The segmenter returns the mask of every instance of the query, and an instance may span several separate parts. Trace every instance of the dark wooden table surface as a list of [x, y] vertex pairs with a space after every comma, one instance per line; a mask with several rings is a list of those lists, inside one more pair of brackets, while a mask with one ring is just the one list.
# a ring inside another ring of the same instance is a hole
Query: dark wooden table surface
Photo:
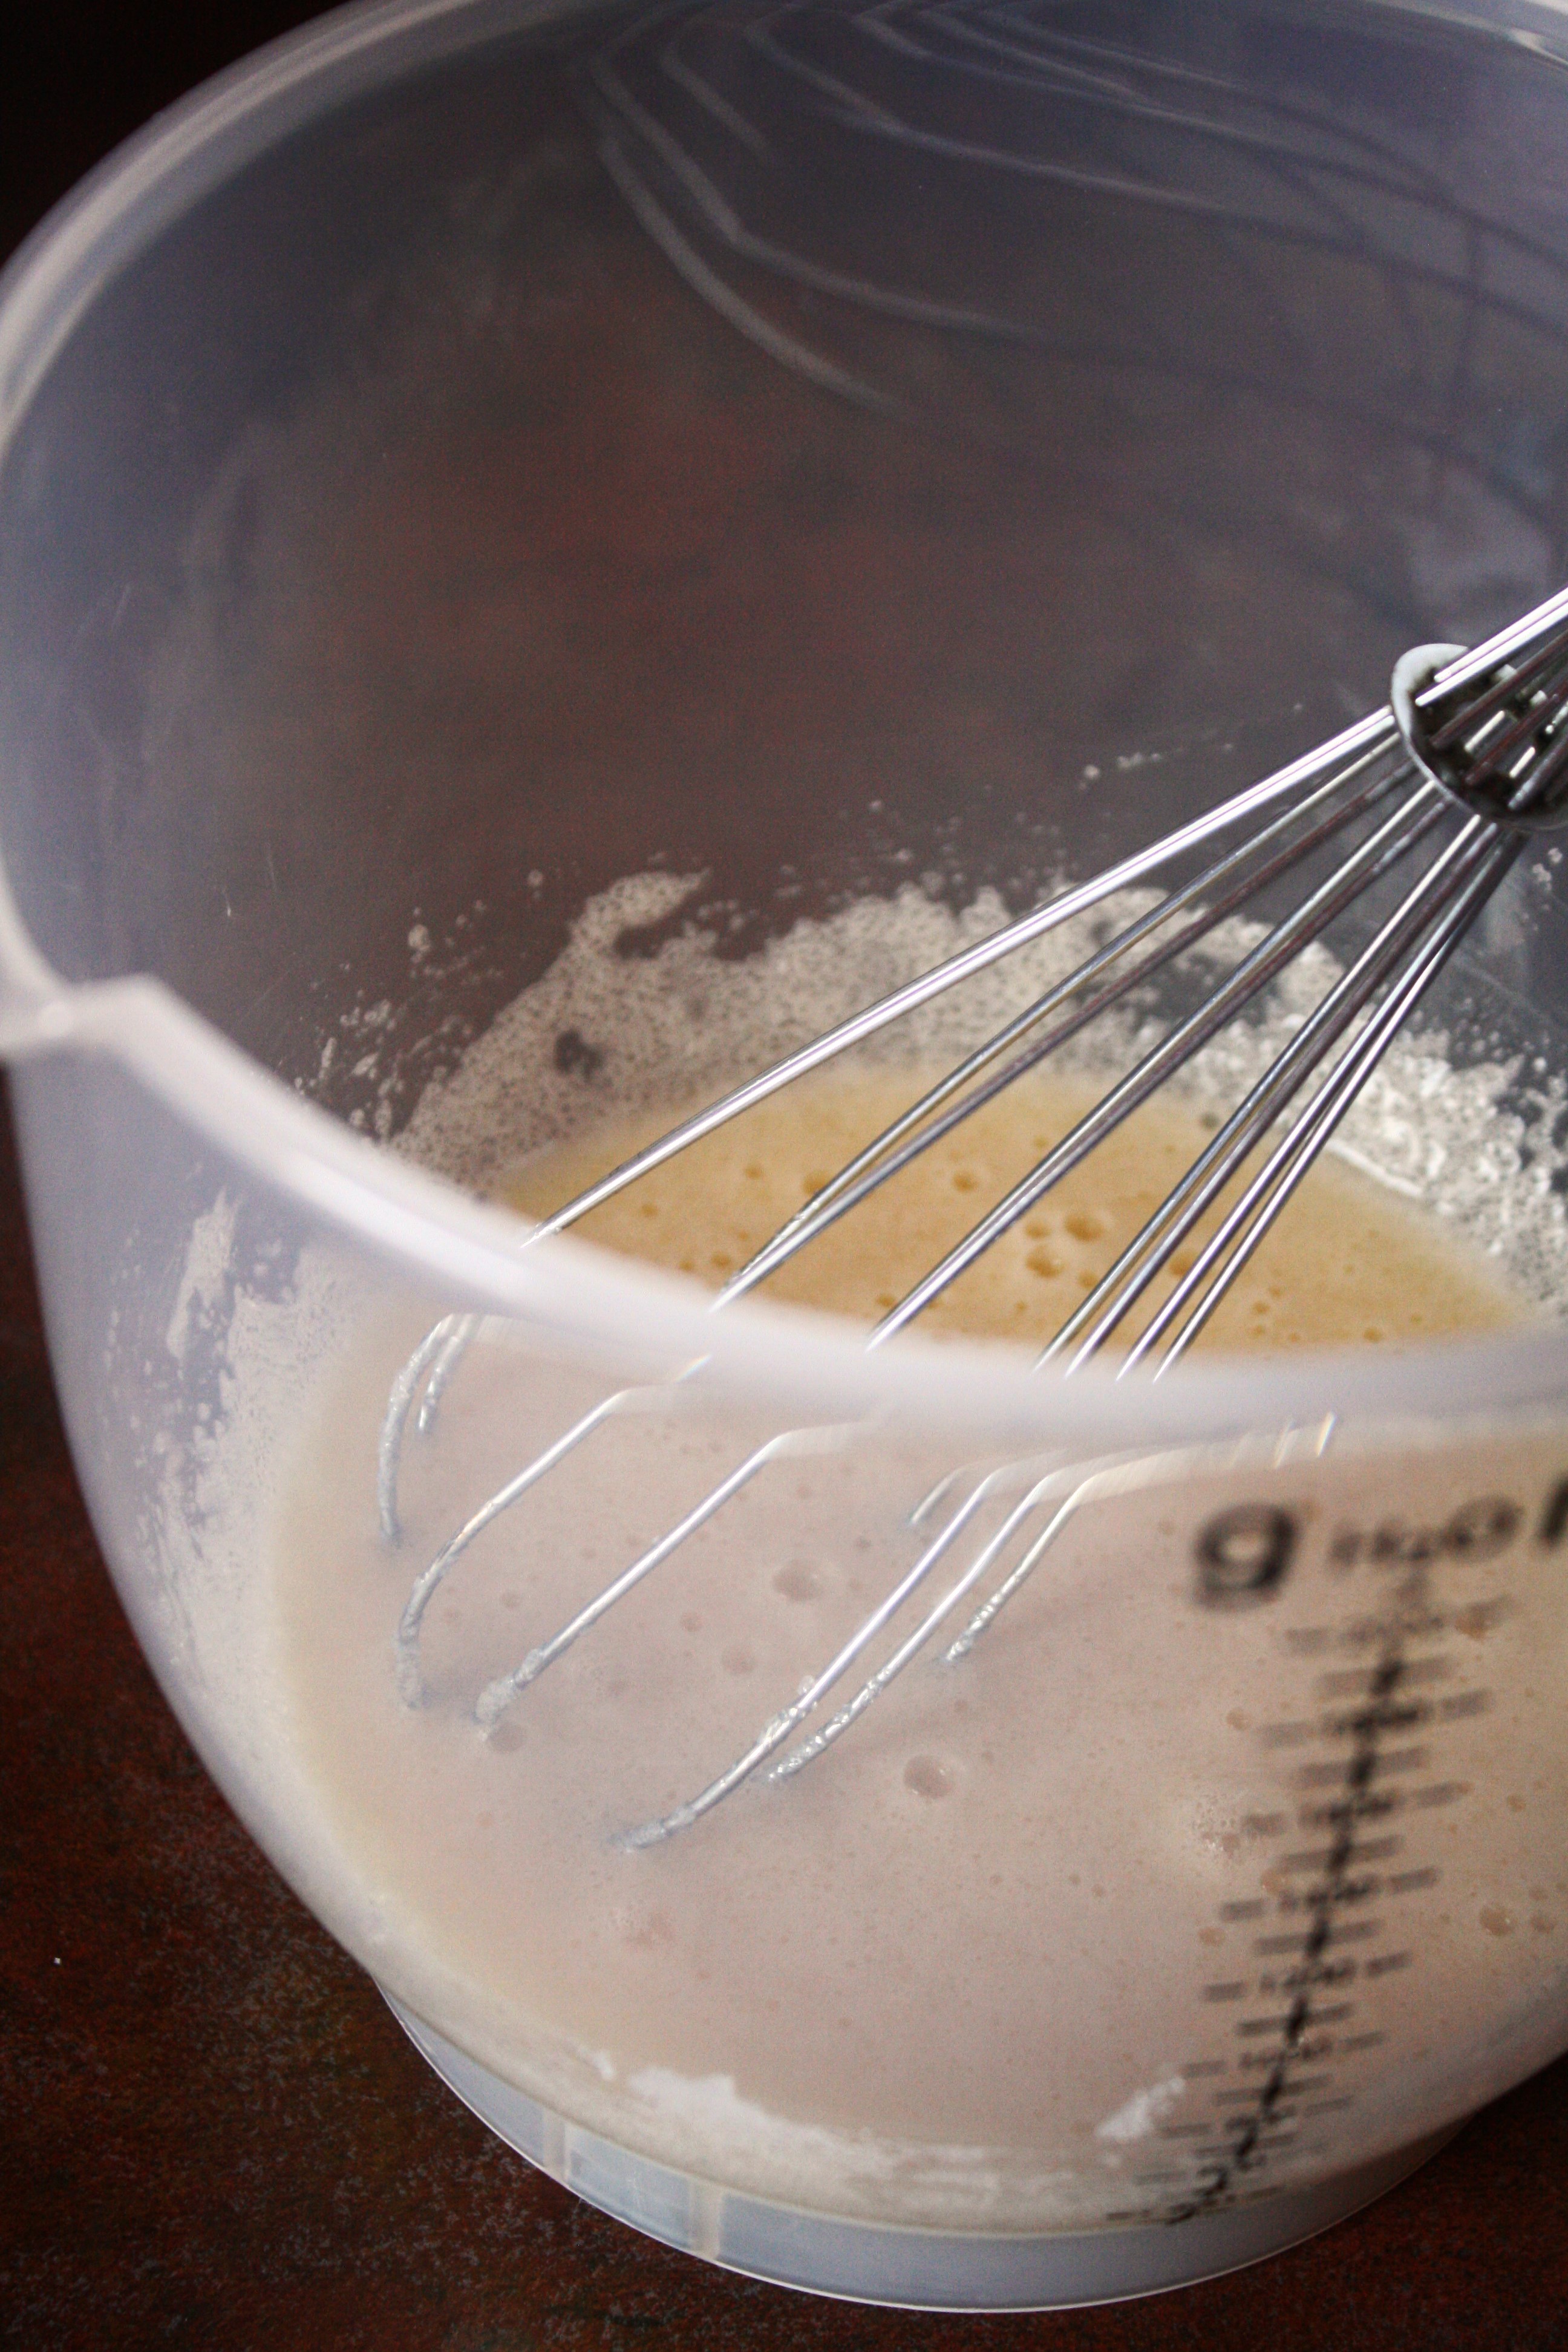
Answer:
[[[1194, 2290], [1102, 2311], [979, 2320], [875, 2313], [795, 2296], [718, 2273], [605, 2220], [512, 2157], [460, 2107], [409, 2048], [369, 1981], [301, 1909], [229, 1814], [170, 1717], [121, 1615], [75, 1484], [49, 1383], [9, 1136], [0, 1118], [0, 2343], [27, 2347], [177, 2346], [488, 2352], [726, 2347], [855, 2352], [1011, 2352], [1018, 2347], [1412, 2352], [1538, 2352], [1568, 2344], [1568, 2061], [1488, 2110], [1426, 2171], [1367, 2213], [1266, 2266]], [[114, 141], [203, 75], [311, 12], [284, 0], [164, 5], [153, 16], [100, 0], [61, 0], [15, 26], [0, 176], [0, 245], [7, 246]]]

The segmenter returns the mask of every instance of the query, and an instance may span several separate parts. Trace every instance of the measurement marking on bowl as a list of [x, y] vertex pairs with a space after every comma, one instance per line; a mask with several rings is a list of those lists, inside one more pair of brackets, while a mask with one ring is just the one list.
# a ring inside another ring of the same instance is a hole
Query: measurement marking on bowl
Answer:
[[[1305, 2126], [1352, 2108], [1355, 2095], [1337, 2088], [1336, 2063], [1382, 2045], [1382, 2029], [1350, 2030], [1363, 2007], [1353, 1988], [1405, 1969], [1415, 1959], [1382, 1911], [1360, 1916], [1363, 1907], [1435, 1885], [1440, 1874], [1430, 1865], [1384, 1870], [1406, 1851], [1405, 1832], [1383, 1827], [1410, 1812], [1438, 1811], [1468, 1793], [1465, 1783], [1409, 1778], [1432, 1769], [1426, 1746], [1390, 1744], [1401, 1734], [1485, 1709], [1487, 1693], [1474, 1688], [1439, 1697], [1432, 1691], [1458, 1670], [1450, 1650], [1420, 1646], [1448, 1633], [1448, 1619], [1434, 1606], [1427, 1564], [1411, 1565], [1383, 1619], [1286, 1634], [1287, 1645], [1307, 1655], [1349, 1643], [1376, 1647], [1373, 1664], [1322, 1671], [1315, 1685], [1325, 1709], [1314, 1725], [1286, 1721], [1263, 1727], [1268, 1746], [1326, 1745], [1328, 1753], [1303, 1761], [1291, 1777], [1304, 1800], [1294, 1811], [1248, 1816], [1243, 1832], [1280, 1850], [1271, 1873], [1306, 1882], [1280, 1887], [1270, 1901], [1229, 1902], [1218, 1908], [1225, 1925], [1300, 1916], [1301, 1928], [1261, 1933], [1251, 1940], [1256, 1970], [1202, 1987], [1205, 2001], [1244, 2009], [1229, 2029], [1236, 2067], [1258, 2078], [1236, 2086], [1222, 2082], [1207, 2094], [1210, 2116], [1163, 2126], [1160, 2137], [1202, 2167], [1196, 2183], [1167, 2204], [1164, 2219], [1181, 2223], [1234, 2200], [1247, 2178], [1299, 2144]], [[1153, 2168], [1138, 2177], [1140, 2188], [1164, 2190], [1174, 2176]], [[1227, 2062], [1209, 2059], [1185, 2068], [1186, 2076], [1228, 2073]], [[1294, 1845], [1300, 1833], [1327, 1832], [1327, 1843]]]

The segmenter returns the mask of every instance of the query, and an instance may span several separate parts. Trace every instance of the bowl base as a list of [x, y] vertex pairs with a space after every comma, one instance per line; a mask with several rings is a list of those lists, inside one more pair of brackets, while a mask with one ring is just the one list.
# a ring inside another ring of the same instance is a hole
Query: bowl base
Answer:
[[1132, 2298], [1190, 2284], [1254, 2263], [1321, 2231], [1375, 2200], [1423, 2164], [1452, 2137], [1455, 2126], [1309, 2188], [1289, 2190], [1180, 2222], [1031, 2236], [941, 2231], [834, 2219], [730, 2191], [625, 2150], [561, 2118], [475, 2062], [381, 1989], [413, 2044], [459, 2099], [513, 2150], [601, 2210], [675, 2249], [772, 2284], [873, 2305], [972, 2312], [1063, 2308]]

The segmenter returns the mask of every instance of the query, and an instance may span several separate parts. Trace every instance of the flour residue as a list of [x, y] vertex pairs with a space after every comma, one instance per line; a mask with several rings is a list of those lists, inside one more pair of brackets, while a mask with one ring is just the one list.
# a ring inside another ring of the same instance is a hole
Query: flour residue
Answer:
[[[915, 885], [796, 925], [757, 953], [732, 961], [711, 926], [679, 918], [698, 894], [699, 877], [647, 874], [625, 879], [587, 904], [552, 968], [504, 1011], [448, 1076], [428, 1087], [397, 1147], [471, 1190], [489, 1193], [514, 1161], [605, 1119], [708, 1097], [998, 929], [1009, 918], [998, 895], [983, 890], [957, 912]], [[1508, 1055], [1458, 1063], [1443, 1033], [1417, 1028], [1397, 1036], [1334, 1138], [1336, 1153], [1464, 1233], [1526, 1296], [1556, 1311], [1568, 1310], [1568, 1208], [1562, 1187], [1563, 1154], [1551, 1143], [1568, 1097], [1561, 1078]], [[968, 1051], [1064, 979], [1115, 930], [1153, 904], [1153, 892], [1126, 891], [1014, 952], [899, 1022], [858, 1055], [872, 1065], [942, 1066]], [[1228, 1106], [1264, 1071], [1340, 972], [1333, 956], [1315, 945], [1281, 976], [1259, 1015], [1237, 1021], [1203, 1050], [1180, 1088], [1186, 1100]], [[1169, 1020], [1159, 1002], [1137, 995], [1067, 1047], [1052, 1066], [1099, 1076], [1121, 1070], [1165, 1033]], [[1180, 970], [1215, 984], [1262, 936], [1259, 924], [1232, 917], [1182, 959]]]

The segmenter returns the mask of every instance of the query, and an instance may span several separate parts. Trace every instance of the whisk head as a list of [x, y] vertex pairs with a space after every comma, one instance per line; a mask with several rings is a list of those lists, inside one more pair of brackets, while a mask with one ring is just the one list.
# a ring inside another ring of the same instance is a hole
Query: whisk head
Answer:
[[[1241, 911], [1253, 912], [1244, 949], [1218, 982], [1142, 1048], [1090, 1109], [984, 1213], [868, 1335], [874, 1349], [904, 1328], [1137, 1108], [1192, 1068], [1352, 912], [1362, 919], [1363, 943], [1337, 964], [1321, 959], [1322, 986], [1164, 1199], [1049, 1341], [1037, 1360], [1069, 1376], [1117, 1339], [1124, 1345], [1119, 1378], [1142, 1364], [1159, 1377], [1184, 1354], [1329, 1141], [1386, 1050], [1538, 828], [1568, 814], [1568, 590], [1470, 654], [1450, 646], [1416, 648], [1396, 670], [1390, 707], [1090, 881], [1069, 887], [840, 1024], [672, 1129], [545, 1220], [538, 1232], [559, 1233], [717, 1129], [1052, 931], [1163, 874], [1166, 887], [1111, 923], [1090, 954], [967, 1054], [815, 1193], [713, 1299], [718, 1309], [747, 1293], [996, 1096], [1135, 997]], [[1030, 1462], [952, 1477], [914, 1503], [910, 1524], [926, 1535], [912, 1564], [837, 1652], [710, 1786], [624, 1841], [644, 1846], [690, 1825], [759, 1772], [787, 1779], [826, 1749], [945, 1629], [952, 1664], [989, 1628], [1086, 1502], [1172, 1469], [1121, 1456], [1096, 1463]], [[573, 1616], [481, 1692], [474, 1712], [489, 1733], [536, 1679], [773, 1465], [849, 1444], [854, 1429], [809, 1426], [776, 1433], [751, 1451]], [[665, 1412], [704, 1370], [701, 1360], [599, 1400], [477, 1509], [417, 1577], [397, 1632], [399, 1683], [409, 1704], [420, 1701], [419, 1635], [429, 1604], [473, 1542], [579, 1449], [626, 1415]], [[397, 1542], [397, 1474], [409, 1422], [428, 1435], [479, 1319], [451, 1317], [430, 1331], [393, 1387], [380, 1447], [383, 1536]], [[1202, 1221], [1218, 1219], [1157, 1308], [1146, 1311], [1151, 1288]], [[846, 1685], [852, 1694], [812, 1731], [807, 1721]], [[1288, 1441], [1321, 1446], [1327, 1427]], [[957, 1567], [933, 1602], [926, 1588]]]
[[1447, 645], [1415, 648], [1396, 665], [1391, 684], [1391, 709], [1415, 765], [1460, 803], [1508, 833], [1524, 835], [1551, 829], [1561, 822], [1561, 792], [1568, 769], [1568, 657], [1557, 634], [1552, 633], [1518, 663], [1501, 662], [1479, 692], [1468, 674], [1453, 683], [1437, 680], [1441, 667], [1465, 668], [1465, 647]]
[[[1433, 362], [1446, 337], [1423, 329], [1426, 318], [1496, 302], [1512, 323], [1547, 326], [1536, 291], [1561, 278], [1561, 255], [1489, 215], [1483, 181], [1437, 165], [1356, 116], [1350, 91], [1280, 90], [1251, 72], [1244, 48], [1205, 42], [1203, 17], [1174, 9], [1100, 20], [1032, 0], [659, 0], [590, 23], [574, 53], [575, 76], [608, 172], [646, 231], [687, 283], [760, 348], [824, 391], [971, 439], [1026, 451], [1043, 438], [1042, 370], [1087, 364], [1198, 384], [1220, 401], [1262, 395], [1349, 416], [1432, 422], [1450, 439], [1455, 397], [1486, 395]], [[1189, 303], [1152, 303], [1128, 251], [1149, 235], [1182, 239]], [[1289, 279], [1306, 256], [1324, 289], [1309, 334], [1293, 330]], [[1400, 356], [1394, 369], [1373, 367], [1354, 324], [1374, 302]]]

